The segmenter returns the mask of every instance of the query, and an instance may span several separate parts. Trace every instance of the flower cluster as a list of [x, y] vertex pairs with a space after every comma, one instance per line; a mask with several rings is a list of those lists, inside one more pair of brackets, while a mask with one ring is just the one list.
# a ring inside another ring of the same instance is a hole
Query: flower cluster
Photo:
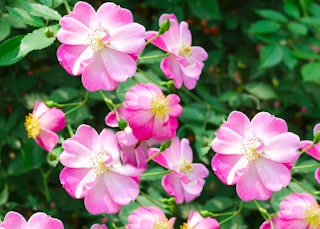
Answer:
[[[120, 213], [123, 206], [128, 205], [139, 197], [142, 177], [150, 165], [161, 166], [164, 175], [161, 182], [164, 193], [174, 200], [176, 205], [191, 202], [200, 196], [210, 172], [206, 165], [194, 155], [192, 142], [186, 137], [178, 137], [179, 118], [183, 112], [183, 101], [175, 92], [183, 87], [188, 90], [195, 89], [208, 55], [202, 47], [192, 45], [191, 33], [185, 21], [179, 22], [174, 14], [163, 14], [159, 20], [160, 29], [163, 25], [169, 25], [162, 31], [146, 31], [143, 26], [133, 21], [133, 14], [128, 10], [109, 2], [102, 4], [97, 11], [88, 3], [80, 1], [76, 3], [72, 12], [61, 18], [57, 39], [62, 43], [57, 51], [57, 57], [62, 67], [71, 75], [80, 76], [83, 86], [88, 92], [116, 90], [119, 85], [135, 75], [139, 58], [146, 45], [152, 44], [166, 53], [160, 64], [160, 68], [165, 77], [173, 80], [174, 90], [167, 83], [162, 84], [153, 79], [151, 84], [139, 82], [126, 91], [124, 100], [117, 104], [100, 93], [110, 110], [105, 117], [105, 123], [108, 127], [95, 128], [86, 124], [80, 124], [74, 134], [71, 126], [67, 126], [71, 137], [59, 139], [58, 133], [68, 124], [59, 104], [48, 107], [44, 102], [36, 102], [32, 113], [26, 116], [25, 125], [28, 137], [35, 139], [36, 143], [50, 153], [60, 142], [62, 151], [58, 159], [63, 167], [59, 176], [61, 185], [73, 199], [84, 199], [84, 206], [91, 215]], [[211, 163], [212, 170], [224, 185], [236, 185], [236, 192], [241, 201], [267, 200], [291, 183], [291, 169], [300, 156], [300, 149], [320, 161], [319, 124], [314, 127], [315, 141], [300, 140], [299, 136], [289, 131], [286, 121], [267, 112], [258, 112], [251, 120], [241, 111], [232, 111], [225, 122], [216, 131], [210, 146], [214, 154]], [[263, 223], [260, 228], [292, 228], [293, 224], [300, 228], [320, 228], [320, 208], [314, 197], [306, 193], [293, 193], [282, 201], [276, 217]], [[130, 213], [125, 229], [154, 228], [174, 228], [176, 217], [168, 219], [164, 210], [154, 206], [141, 206]], [[63, 228], [62, 222], [43, 213], [35, 213], [27, 222], [19, 213], [9, 212], [0, 224], [0, 228], [47, 228], [58, 229]], [[188, 219], [179, 228], [184, 229], [218, 229], [220, 226], [217, 220], [199, 211], [190, 210]], [[107, 225], [93, 224], [90, 229], [105, 229]], [[315, 173], [316, 180], [320, 183], [320, 168]]]

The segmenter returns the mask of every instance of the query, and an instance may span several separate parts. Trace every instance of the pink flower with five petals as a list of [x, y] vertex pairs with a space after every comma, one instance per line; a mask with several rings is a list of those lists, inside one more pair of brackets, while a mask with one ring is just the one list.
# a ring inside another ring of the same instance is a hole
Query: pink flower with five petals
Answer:
[[255, 115], [251, 122], [246, 115], [238, 111], [234, 111], [229, 116], [227, 120], [216, 132], [216, 136], [211, 145], [212, 149], [216, 152], [211, 162], [213, 170], [220, 180], [227, 185], [232, 185], [236, 184], [236, 190], [239, 197], [246, 202], [254, 199], [261, 200], [266, 200], [270, 198], [273, 192], [277, 192], [290, 183], [291, 177], [290, 169], [292, 168], [292, 164], [299, 158], [299, 137], [291, 132], [288, 132], [286, 123], [283, 119], [277, 118], [266, 112], [261, 112]]
[[[203, 66], [204, 66], [203, 62], [207, 59], [208, 55], [206, 51], [201, 47], [197, 46], [192, 46], [192, 40], [191, 33], [186, 22], [183, 21], [179, 24], [178, 20], [174, 14], [163, 14], [159, 20], [159, 24], [162, 24], [167, 18], [170, 22], [170, 26], [169, 30], [155, 39], [150, 42], [159, 48], [164, 51], [170, 53], [170, 55], [162, 60], [160, 66], [162, 71], [169, 79], [173, 79], [176, 88], [181, 88], [183, 83], [186, 87], [186, 88], [190, 90], [194, 88], [199, 78], [202, 71]], [[146, 35], [148, 41], [154, 38], [159, 33], [155, 31], [147, 31]]]
[[190, 229], [188, 228], [195, 229], [219, 229], [220, 227], [218, 222], [216, 219], [209, 217], [203, 217], [197, 212], [195, 212], [191, 211], [188, 218], [187, 222], [182, 225], [184, 226], [180, 226], [180, 229]]
[[104, 129], [99, 135], [92, 127], [82, 124], [77, 130], [76, 134], [65, 141], [62, 145], [64, 150], [60, 156], [60, 163], [66, 167], [60, 172], [60, 181], [63, 187], [72, 197], [77, 199], [84, 198], [84, 204], [89, 213], [94, 214], [106, 213], [111, 214], [117, 213], [121, 207], [128, 204], [139, 196], [139, 188], [138, 179], [143, 170], [135, 168], [130, 165], [123, 165], [120, 159], [120, 154], [115, 134], [109, 129]]
[[61, 28], [57, 34], [57, 38], [62, 44], [57, 51], [57, 56], [60, 63], [67, 72], [72, 75], [82, 75], [82, 82], [85, 88], [89, 91], [105, 90], [110, 91], [115, 89], [120, 82], [123, 82], [134, 75], [136, 71], [136, 61], [137, 55], [145, 48], [145, 29], [142, 25], [133, 22], [133, 17], [130, 11], [110, 2], [102, 4], [96, 12], [91, 5], [82, 1], [78, 1], [75, 5], [73, 10], [70, 14], [63, 17], [60, 21]]

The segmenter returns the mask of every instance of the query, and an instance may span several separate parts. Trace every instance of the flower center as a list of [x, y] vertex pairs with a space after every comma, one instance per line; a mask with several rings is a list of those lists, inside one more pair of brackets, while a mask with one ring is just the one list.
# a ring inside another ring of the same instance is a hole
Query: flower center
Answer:
[[88, 43], [90, 46], [94, 51], [98, 51], [107, 47], [107, 45], [103, 42], [107, 33], [106, 32], [105, 30], [101, 28], [97, 28], [88, 34], [87, 39], [88, 39]]
[[312, 206], [308, 206], [305, 213], [306, 219], [307, 224], [311, 227], [309, 228], [320, 228], [320, 207], [316, 205], [310, 205]]
[[263, 148], [264, 146], [262, 140], [256, 137], [252, 137], [254, 138], [251, 138], [244, 143], [242, 144], [241, 151], [246, 157], [249, 162], [262, 157], [263, 152]]
[[164, 95], [152, 98], [151, 105], [151, 110], [153, 115], [160, 119], [165, 120], [167, 117], [167, 115], [170, 111], [170, 107], [169, 106], [170, 102]]
[[110, 171], [110, 170], [112, 167], [113, 158], [111, 156], [108, 152], [98, 152], [100, 153], [96, 154], [90, 158], [90, 163], [91, 167], [97, 175]]
[[179, 45], [179, 49], [178, 54], [183, 57], [188, 57], [192, 56], [192, 52], [191, 47], [190, 45], [184, 42], [183, 42]]
[[193, 229], [185, 222], [184, 221], [183, 225], [180, 225], [180, 229]]
[[155, 221], [155, 223], [153, 227], [153, 229], [171, 229], [173, 226], [171, 222], [165, 217], [158, 217]]
[[28, 116], [25, 117], [25, 120], [24, 125], [27, 132], [28, 138], [34, 138], [38, 136], [40, 132], [40, 125], [39, 121], [35, 118], [33, 117], [32, 113], [29, 113]]
[[187, 160], [182, 160], [184, 161], [180, 164], [180, 168], [179, 170], [180, 172], [185, 174], [189, 174], [193, 173], [193, 167], [191, 162]]

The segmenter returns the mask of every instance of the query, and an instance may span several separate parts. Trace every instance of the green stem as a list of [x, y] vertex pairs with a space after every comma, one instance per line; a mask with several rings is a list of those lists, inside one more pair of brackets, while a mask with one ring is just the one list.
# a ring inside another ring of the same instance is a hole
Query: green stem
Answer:
[[166, 57], [170, 55], [170, 53], [167, 53], [159, 55], [154, 55], [146, 56], [138, 57], [139, 62], [141, 60], [145, 60], [158, 58], [162, 58]]
[[70, 15], [71, 11], [70, 7], [68, 1], [68, 0], [63, 0], [64, 5], [68, 15], [69, 13]]
[[44, 194], [47, 202], [49, 203], [51, 200], [50, 194], [48, 186], [47, 179], [50, 173], [49, 171], [48, 174], [45, 173], [41, 167], [40, 166], [40, 171], [42, 178], [44, 190]]
[[313, 143], [307, 147], [300, 152], [300, 156], [301, 155], [314, 146], [314, 143]]
[[164, 171], [151, 173], [144, 173], [140, 176], [142, 177], [151, 176], [161, 175], [170, 173], [172, 170], [168, 170]]
[[[87, 90], [85, 97], [83, 101], [75, 103], [70, 103], [69, 102], [69, 106], [71, 106], [70, 104], [75, 105], [75, 107], [70, 110], [66, 112], [65, 111], [65, 115], [67, 115], [73, 112], [78, 109], [82, 106], [86, 104], [87, 101], [89, 96], [89, 92]], [[61, 105], [63, 105], [62, 103]]]
[[160, 202], [162, 201], [157, 202], [154, 200], [157, 200], [157, 198], [153, 196], [152, 197], [152, 198], [148, 195], [145, 193], [141, 191], [140, 190], [140, 194], [148, 199], [148, 200], [156, 205], [161, 208], [164, 209], [167, 207], [162, 205], [158, 202]]
[[292, 177], [291, 180], [292, 178], [292, 182], [293, 181], [305, 190], [310, 193], [314, 195], [318, 196], [320, 195], [320, 191], [313, 191], [305, 186], [305, 185], [300, 182], [296, 179]]
[[309, 165], [297, 166], [293, 166], [292, 170], [297, 169], [304, 169], [308, 168], [319, 167], [320, 165], [320, 163], [316, 164]]
[[265, 208], [261, 207], [259, 203], [255, 200], [253, 200], [253, 201], [260, 213], [266, 221], [267, 219], [268, 221], [269, 215], [269, 214]]
[[156, 84], [160, 86], [162, 86], [161, 82], [159, 82], [154, 79], [148, 74], [146, 72], [139, 68], [136, 69], [151, 81]]

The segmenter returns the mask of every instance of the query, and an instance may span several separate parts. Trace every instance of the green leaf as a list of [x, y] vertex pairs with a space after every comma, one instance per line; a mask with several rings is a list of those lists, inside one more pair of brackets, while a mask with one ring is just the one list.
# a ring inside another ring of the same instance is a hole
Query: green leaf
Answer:
[[291, 51], [289, 48], [285, 47], [283, 47], [283, 55], [284, 53], [283, 60], [284, 64], [291, 70], [293, 70], [293, 68], [297, 65], [298, 61], [297, 59], [292, 56]]
[[260, 82], [254, 82], [245, 85], [245, 89], [250, 93], [254, 95], [260, 99], [266, 100], [273, 99], [277, 98], [276, 94], [273, 88], [268, 84]]
[[281, 62], [281, 61], [283, 58], [283, 51], [280, 45], [275, 45], [271, 44], [273, 45], [267, 45], [263, 46], [260, 52], [260, 68], [268, 68], [276, 65]]
[[10, 35], [11, 28], [9, 23], [7, 19], [8, 18], [3, 17], [0, 17], [0, 41], [4, 40], [6, 37]]
[[233, 206], [233, 200], [227, 197], [221, 196], [217, 196], [205, 202], [207, 203], [203, 206], [203, 210], [207, 210], [211, 212], [220, 212], [224, 211]]
[[54, 25], [52, 26], [44, 27], [33, 31], [33, 32], [28, 34], [23, 38], [21, 42], [20, 49], [18, 57], [23, 57], [33, 50], [40, 50], [45, 48], [49, 46], [54, 42], [56, 38], [56, 34], [59, 28], [59, 25]]
[[8, 200], [9, 196], [8, 186], [6, 185], [0, 194], [0, 206], [6, 204]]
[[260, 9], [262, 10], [257, 10], [256, 13], [262, 17], [266, 19], [275, 20], [281, 22], [287, 22], [287, 20], [288, 20], [286, 16], [279, 12], [274, 10], [266, 9]]
[[270, 201], [272, 207], [276, 212], [279, 211], [280, 207], [280, 202], [287, 196], [291, 194], [291, 191], [287, 189], [283, 189], [278, 192], [275, 192], [272, 196], [271, 200]]
[[216, 0], [189, 0], [188, 3], [189, 3], [189, 7], [193, 14], [202, 19], [207, 20], [221, 19], [221, 15], [220, 11], [219, 6]]
[[291, 52], [291, 55], [294, 57], [301, 59], [309, 60], [312, 59], [319, 60], [320, 58], [320, 54], [319, 56], [316, 52], [315, 54], [311, 49], [309, 51], [299, 50], [295, 50]]
[[284, 10], [286, 14], [294, 18], [298, 18], [300, 17], [300, 13], [299, 8], [297, 2], [295, 5], [295, 1], [291, 0], [286, 0], [284, 4]]
[[21, 42], [21, 40], [25, 37], [21, 35], [20, 35], [7, 40], [1, 44], [0, 45], [0, 66], [6, 66], [14, 64], [19, 61], [22, 57], [17, 58], [18, 55]]
[[277, 22], [269, 20], [259, 20], [257, 21], [251, 25], [250, 29], [249, 29], [251, 33], [258, 34], [262, 34], [273, 33], [277, 31], [281, 28], [281, 24]]
[[299, 21], [304, 24], [309, 26], [313, 26], [317, 27], [320, 26], [320, 22], [319, 18], [313, 17], [303, 17], [305, 18], [300, 18], [300, 20]]
[[303, 80], [306, 81], [316, 81], [320, 80], [320, 63], [308, 63], [302, 66], [304, 67], [301, 68], [301, 72]]
[[44, 22], [39, 18], [29, 14], [25, 9], [19, 8], [14, 7], [16, 8], [8, 7], [8, 6], [6, 7], [9, 13], [14, 17], [15, 17], [20, 20], [24, 23], [28, 25], [34, 26], [35, 27], [40, 27], [44, 26]]
[[145, 3], [146, 5], [151, 6], [155, 8], [166, 8], [174, 6], [180, 3], [181, 0], [165, 0], [161, 1], [157, 0], [146, 0]]
[[41, 4], [25, 2], [26, 1], [20, 1], [20, 2], [23, 6], [31, 15], [41, 17], [47, 19], [53, 20], [57, 20], [58, 21], [61, 17], [61, 16], [57, 11], [52, 9], [47, 6]]
[[63, 103], [68, 102], [75, 98], [79, 96], [79, 90], [74, 89], [76, 88], [66, 87], [62, 87], [52, 92], [50, 96], [50, 99], [58, 103]]
[[300, 23], [296, 22], [290, 22], [287, 26], [290, 31], [296, 34], [301, 35], [306, 35], [308, 32], [308, 28], [304, 25]]
[[39, 0], [42, 4], [47, 6], [51, 8], [56, 8], [62, 4], [63, 4], [63, 1], [65, 0]]

